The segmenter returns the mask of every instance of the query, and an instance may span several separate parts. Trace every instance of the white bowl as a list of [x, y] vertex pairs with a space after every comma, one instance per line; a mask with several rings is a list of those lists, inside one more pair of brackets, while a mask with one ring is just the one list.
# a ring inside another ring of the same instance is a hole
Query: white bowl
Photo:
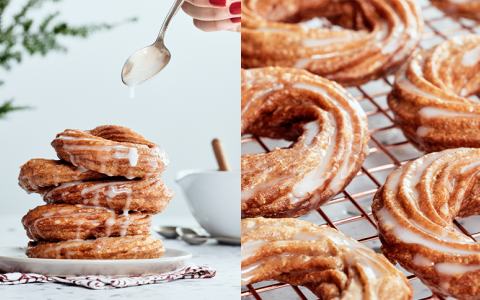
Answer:
[[178, 172], [176, 181], [181, 187], [186, 196], [191, 212], [202, 227], [213, 237], [220, 237], [241, 238], [240, 213], [240, 182], [241, 180], [240, 171], [224, 172], [226, 171], [213, 171], [186, 170]]

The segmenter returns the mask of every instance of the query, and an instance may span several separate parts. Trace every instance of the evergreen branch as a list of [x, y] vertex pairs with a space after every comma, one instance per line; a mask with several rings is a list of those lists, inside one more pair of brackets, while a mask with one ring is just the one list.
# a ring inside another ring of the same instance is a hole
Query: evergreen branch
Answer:
[[[103, 30], [109, 30], [125, 23], [137, 21], [136, 17], [112, 24], [103, 23], [87, 25], [75, 26], [70, 25], [65, 22], [60, 22], [52, 25], [53, 21], [58, 17], [59, 12], [49, 13], [36, 27], [34, 20], [27, 16], [30, 9], [41, 7], [42, 4], [48, 1], [57, 2], [61, 0], [28, 0], [19, 12], [14, 15], [12, 24], [4, 29], [1, 28], [2, 14], [4, 9], [10, 2], [10, 0], [0, 0], [0, 67], [9, 70], [14, 62], [21, 63], [23, 51], [30, 55], [39, 54], [44, 56], [50, 52], [55, 51], [66, 52], [67, 49], [57, 41], [57, 36], [65, 36], [85, 38], [96, 32]], [[20, 45], [24, 47], [17, 47]]]
[[4, 14], [3, 13], [5, 9], [8, 5], [10, 2], [10, 0], [0, 0], [0, 16]]
[[5, 101], [0, 107], [0, 119], [1, 119], [5, 118], [6, 114], [13, 111], [24, 110], [28, 109], [32, 109], [32, 107], [28, 106], [14, 106], [13, 103], [13, 99], [11, 100]]
[[[103, 30], [109, 30], [125, 23], [137, 21], [136, 17], [116, 23], [110, 24], [104, 23], [74, 26], [61, 21], [55, 22], [59, 15], [59, 11], [46, 15], [40, 22], [36, 22], [27, 15], [31, 10], [38, 9], [46, 2], [58, 2], [62, 0], [25, 0], [26, 2], [17, 13], [13, 15], [11, 22], [5, 27], [3, 14], [12, 0], [0, 0], [0, 68], [7, 70], [11, 69], [13, 63], [20, 63], [24, 54], [31, 55], [39, 54], [44, 56], [53, 51], [60, 52], [66, 52], [67, 48], [62, 45], [58, 42], [58, 37], [63, 36], [85, 38], [96, 32]], [[13, 100], [9, 100], [0, 106], [0, 119], [4, 117], [8, 112], [19, 110], [29, 109], [31, 107], [25, 106], [13, 106]], [[0, 81], [1, 86], [4, 81]]]
[[[43, 33], [44, 31], [45, 33], [46, 29], [50, 23], [55, 17], [59, 15], [59, 12], [56, 12], [51, 14], [46, 17], [45, 18], [42, 22], [39, 27], [39, 31]], [[30, 19], [29, 21], [31, 21]]]

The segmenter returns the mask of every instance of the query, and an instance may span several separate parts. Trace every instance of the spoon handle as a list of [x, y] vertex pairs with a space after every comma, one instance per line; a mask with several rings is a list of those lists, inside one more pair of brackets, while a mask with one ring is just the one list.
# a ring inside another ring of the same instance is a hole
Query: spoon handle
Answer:
[[175, 1], [161, 27], [160, 32], [157, 38], [157, 41], [163, 41], [167, 29], [170, 23], [170, 22], [178, 11], [181, 6], [185, 0], [175, 0]]
[[242, 240], [233, 238], [219, 237], [210, 237], [212, 238], [220, 241], [233, 242], [239, 242]]

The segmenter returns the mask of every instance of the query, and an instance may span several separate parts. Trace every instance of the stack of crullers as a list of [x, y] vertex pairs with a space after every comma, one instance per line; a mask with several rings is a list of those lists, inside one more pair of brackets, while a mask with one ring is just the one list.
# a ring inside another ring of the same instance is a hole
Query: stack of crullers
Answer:
[[26, 255], [32, 258], [77, 259], [145, 259], [161, 257], [165, 251], [160, 240], [156, 239], [150, 234], [151, 216], [162, 212], [169, 203], [174, 194], [160, 179], [169, 162], [167, 156], [161, 147], [146, 140], [140, 135], [124, 127], [108, 125], [98, 127], [92, 130], [67, 130], [57, 135], [51, 144], [61, 160], [33, 159], [22, 166], [19, 177], [19, 184], [25, 191], [42, 195], [46, 205], [39, 206], [30, 211], [23, 217], [22, 222], [29, 238], [34, 239], [29, 244]]

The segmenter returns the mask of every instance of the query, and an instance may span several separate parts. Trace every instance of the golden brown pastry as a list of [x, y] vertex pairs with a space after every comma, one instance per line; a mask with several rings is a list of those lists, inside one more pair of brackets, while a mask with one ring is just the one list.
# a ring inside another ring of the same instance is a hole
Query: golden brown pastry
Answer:
[[149, 214], [157, 214], [164, 210], [173, 196], [173, 191], [169, 190], [159, 178], [168, 165], [168, 158], [162, 148], [146, 140], [138, 134], [125, 127], [108, 125], [85, 131], [68, 129], [57, 135], [52, 144], [60, 160], [32, 159], [22, 166], [19, 177], [19, 185], [29, 193], [34, 192], [42, 195], [47, 205], [39, 206], [29, 212], [21, 219], [28, 237], [35, 241], [30, 243], [25, 255], [35, 258], [73, 259], [148, 259], [161, 257], [165, 251], [160, 241], [149, 235], [152, 218]]
[[480, 147], [480, 102], [470, 100], [466, 97], [480, 92], [480, 35], [467, 35], [454, 37], [430, 49], [421, 51], [413, 56], [401, 69], [396, 76], [394, 87], [388, 98], [388, 103], [395, 117], [395, 121], [399, 125], [407, 139], [420, 150], [428, 152], [460, 147]]
[[[301, 68], [339, 83], [344, 86], [359, 85], [393, 72], [401, 63], [407, 59], [417, 46], [420, 40], [423, 28], [420, 8], [414, 0], [315, 0], [309, 1], [287, 0], [280, 1], [264, 0], [242, 0], [242, 68], [252, 68], [274, 66]], [[309, 28], [303, 23], [316, 17], [324, 17], [333, 25], [342, 26], [341, 30], [325, 28]]]
[[437, 294], [464, 300], [480, 299], [480, 244], [457, 230], [452, 222], [456, 217], [466, 217], [480, 214], [480, 149], [462, 149], [445, 150], [441, 152], [429, 154], [412, 161], [389, 175], [384, 186], [376, 193], [372, 207], [374, 216], [377, 221], [380, 239], [383, 245], [382, 252], [393, 262], [397, 262], [408, 271], [415, 274], [420, 280]]
[[457, 17], [470, 18], [468, 19], [480, 20], [480, 2], [477, 0], [430, 0], [432, 4], [447, 14]]
[[26, 231], [29, 238], [35, 240], [63, 241], [68, 240], [120, 236], [145, 235], [149, 233], [151, 224], [151, 216], [136, 212], [120, 215], [109, 209], [98, 207], [89, 207], [82, 205], [58, 204], [50, 204], [39, 206], [28, 212], [22, 219], [22, 223]]
[[165, 251], [165, 248], [163, 248], [162, 241], [154, 238], [151, 234], [135, 236], [102, 238], [97, 239], [54, 242], [41, 241], [37, 242], [30, 242], [26, 251], [26, 255], [31, 258], [64, 259], [144, 259], [161, 258]]
[[87, 180], [96, 180], [109, 178], [110, 176], [80, 167], [73, 166], [73, 165], [61, 160], [37, 159], [32, 159], [20, 167], [21, 169], [19, 176], [19, 184], [28, 194], [33, 192], [43, 194], [48, 187], [55, 186], [64, 183]]
[[76, 130], [68, 129], [61, 133], [53, 140], [52, 145], [57, 153], [58, 157], [75, 165], [104, 174], [111, 176], [122, 176], [129, 179], [138, 178], [159, 178], [167, 167], [169, 162], [168, 158], [163, 149], [159, 146], [146, 140], [140, 135], [127, 128], [113, 125], [100, 126], [92, 130]]
[[292, 145], [287, 148], [275, 148], [269, 153], [242, 155], [242, 173], [241, 178], [242, 200], [242, 217], [296, 217], [304, 214], [326, 202], [342, 191], [355, 176], [368, 153], [369, 134], [366, 116], [357, 101], [336, 83], [302, 70], [269, 67], [255, 70], [242, 70], [241, 135], [252, 134], [257, 136], [292, 141]]
[[61, 184], [57, 187], [52, 187], [47, 190], [44, 195], [44, 201], [49, 204], [56, 203], [79, 204], [98, 207], [104, 207], [114, 211], [136, 211], [152, 215], [157, 214], [163, 211], [169, 203], [174, 194], [160, 179], [152, 178], [137, 180], [117, 180], [99, 181], [77, 182], [65, 183]]
[[275, 280], [297, 286], [305, 286], [321, 299], [378, 300], [412, 299], [413, 291], [404, 275], [398, 270], [382, 255], [333, 229], [317, 226], [312, 223], [291, 219], [271, 219], [255, 218], [242, 220], [241, 285], [247, 285], [266, 280]]

